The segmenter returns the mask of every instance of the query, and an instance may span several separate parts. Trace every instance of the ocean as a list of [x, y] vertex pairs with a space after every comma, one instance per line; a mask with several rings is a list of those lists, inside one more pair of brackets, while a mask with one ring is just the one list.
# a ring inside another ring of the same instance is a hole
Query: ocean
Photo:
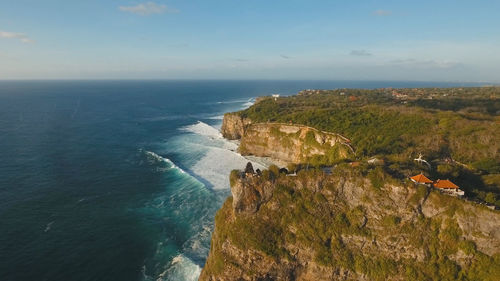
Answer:
[[[215, 213], [230, 193], [228, 176], [231, 169], [244, 167], [248, 160], [236, 153], [236, 143], [222, 139], [219, 130], [224, 112], [236, 111], [250, 106], [257, 96], [275, 94], [290, 95], [307, 88], [352, 88], [465, 86], [451, 83], [322, 81], [0, 81], [0, 281], [38, 280], [197, 280], [208, 254]], [[266, 164], [262, 162], [254, 165], [261, 167]]]

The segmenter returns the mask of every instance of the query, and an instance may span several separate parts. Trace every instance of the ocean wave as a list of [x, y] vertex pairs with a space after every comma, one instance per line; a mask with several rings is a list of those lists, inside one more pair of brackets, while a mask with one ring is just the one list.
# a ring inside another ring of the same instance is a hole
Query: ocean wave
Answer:
[[252, 162], [255, 168], [264, 169], [266, 166], [256, 161], [250, 160], [242, 156], [237, 152], [238, 142], [226, 140], [217, 129], [203, 122], [199, 121], [197, 123], [181, 128], [182, 132], [183, 131], [195, 134], [199, 137], [195, 138], [187, 135], [181, 136], [174, 142], [170, 148], [177, 150], [198, 151], [203, 151], [202, 156], [195, 161], [189, 168], [190, 172], [198, 177], [203, 179], [210, 184], [213, 189], [229, 189], [229, 181], [228, 176], [231, 170], [238, 168], [243, 168], [247, 162]]
[[244, 168], [247, 162], [252, 162], [254, 168], [265, 169], [263, 165], [249, 160], [234, 151], [223, 148], [213, 147], [207, 147], [207, 151], [203, 157], [196, 163], [190, 169], [193, 173], [209, 182], [212, 185], [213, 189], [229, 189], [229, 180], [228, 176], [231, 171], [236, 168]]
[[169, 159], [161, 156], [153, 152], [149, 151], [144, 151], [144, 152], [148, 158], [154, 161], [166, 163], [168, 165], [167, 168], [168, 169], [175, 169], [184, 174], [186, 174], [186, 172], [182, 169], [176, 165]]
[[223, 138], [221, 133], [215, 128], [203, 122], [199, 121], [195, 124], [186, 126], [181, 128], [180, 130], [183, 131], [189, 132], [200, 135], [212, 138], [213, 139], [221, 139]]
[[251, 106], [255, 103], [255, 99], [253, 98], [252, 98], [248, 100], [242, 105], [243, 110], [244, 109], [245, 109]]
[[239, 99], [232, 100], [220, 101], [216, 103], [218, 104], [230, 104], [243, 103], [249, 101], [249, 99], [247, 98], [243, 98]]
[[207, 118], [209, 119], [216, 120], [223, 120], [224, 116], [225, 115], [219, 115], [215, 116], [211, 116]]
[[173, 281], [183, 280], [188, 281], [193, 281], [198, 280], [201, 273], [202, 268], [196, 264], [190, 259], [183, 254], [179, 254], [173, 258], [168, 267], [164, 272], [160, 274], [156, 280], [168, 281], [172, 280]]
[[142, 121], [149, 121], [153, 122], [158, 121], [164, 121], [179, 120], [184, 119], [190, 117], [189, 115], [169, 115], [165, 116], [160, 116], [145, 118], [141, 118], [137, 120]]
[[47, 224], [45, 229], [44, 232], [47, 232], [51, 230], [51, 228], [55, 221], [52, 221]]

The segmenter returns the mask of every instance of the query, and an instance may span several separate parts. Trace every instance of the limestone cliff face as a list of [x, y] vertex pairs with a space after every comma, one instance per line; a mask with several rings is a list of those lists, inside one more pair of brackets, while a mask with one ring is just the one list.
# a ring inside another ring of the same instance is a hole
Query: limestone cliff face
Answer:
[[333, 161], [346, 158], [353, 153], [347, 139], [339, 135], [320, 131], [310, 127], [297, 125], [270, 123], [258, 123], [249, 125], [241, 139], [240, 152], [243, 155], [251, 155], [269, 157], [292, 163], [304, 163], [309, 162], [316, 157], [322, 157], [330, 159]]
[[226, 113], [224, 116], [222, 125], [221, 132], [224, 138], [231, 140], [235, 140], [240, 139], [244, 135], [245, 129], [251, 122], [251, 120], [240, 117], [238, 114], [232, 113]]
[[236, 114], [231, 113], [224, 116], [223, 124], [221, 130], [223, 136], [229, 139], [241, 139], [239, 150], [242, 155], [251, 155], [274, 158], [285, 162], [296, 163], [302, 163], [309, 162], [315, 158], [324, 158], [321, 160], [333, 161], [346, 158], [354, 154], [354, 150], [350, 145], [350, 140], [338, 134], [323, 132], [306, 126], [278, 123], [252, 123], [251, 120], [243, 118]]
[[470, 202], [444, 195], [421, 186], [415, 186], [408, 183], [388, 182], [380, 188], [375, 187], [356, 172], [342, 171], [327, 175], [317, 171], [301, 172], [297, 177], [282, 175], [278, 177], [252, 177], [240, 178], [232, 183], [232, 195], [217, 214], [209, 257], [199, 280], [496, 280], [500, 274], [500, 213]]
[[232, 184], [231, 191], [233, 197], [232, 206], [235, 211], [239, 213], [243, 213], [252, 214], [258, 211], [261, 204], [267, 202], [271, 198], [274, 187], [271, 181], [265, 182], [260, 182], [257, 177], [251, 177], [244, 180], [238, 180]]

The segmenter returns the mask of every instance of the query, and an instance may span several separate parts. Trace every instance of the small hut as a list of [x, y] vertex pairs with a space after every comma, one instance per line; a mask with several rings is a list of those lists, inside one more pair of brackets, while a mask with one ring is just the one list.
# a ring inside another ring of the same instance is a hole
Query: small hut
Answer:
[[417, 184], [420, 184], [424, 185], [429, 186], [434, 182], [428, 178], [424, 175], [422, 174], [417, 175], [412, 177], [410, 177], [410, 180]]
[[439, 179], [433, 183], [433, 187], [445, 193], [456, 196], [462, 196], [465, 194], [464, 191], [460, 190], [459, 186], [448, 180], [441, 180]]

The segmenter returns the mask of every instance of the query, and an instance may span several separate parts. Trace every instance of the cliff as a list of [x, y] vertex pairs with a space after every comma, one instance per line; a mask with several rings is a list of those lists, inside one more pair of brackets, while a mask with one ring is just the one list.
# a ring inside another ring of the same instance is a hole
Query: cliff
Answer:
[[341, 159], [344, 159], [354, 155], [354, 150], [350, 144], [350, 140], [338, 134], [324, 132], [307, 126], [279, 123], [253, 123], [249, 118], [243, 118], [235, 113], [229, 113], [224, 116], [221, 132], [225, 138], [232, 139], [241, 139], [239, 151], [242, 155], [251, 155], [274, 158], [285, 162], [294, 163], [313, 163], [317, 162], [326, 163], [333, 163]]
[[251, 124], [251, 120], [246, 118], [242, 118], [242, 117], [235, 113], [225, 113], [224, 116], [222, 125], [221, 132], [224, 138], [231, 140], [235, 140], [240, 139], [244, 134], [246, 127]]
[[216, 215], [216, 223], [209, 256], [199, 280], [496, 280], [500, 274], [500, 213], [470, 202], [441, 194], [426, 187], [396, 180], [375, 168], [367, 174], [360, 170], [338, 166], [330, 176], [316, 170], [302, 171], [296, 176], [279, 175], [266, 171], [260, 176], [255, 175], [243, 176], [235, 171], [231, 176], [231, 189], [233, 196], [228, 199]]

